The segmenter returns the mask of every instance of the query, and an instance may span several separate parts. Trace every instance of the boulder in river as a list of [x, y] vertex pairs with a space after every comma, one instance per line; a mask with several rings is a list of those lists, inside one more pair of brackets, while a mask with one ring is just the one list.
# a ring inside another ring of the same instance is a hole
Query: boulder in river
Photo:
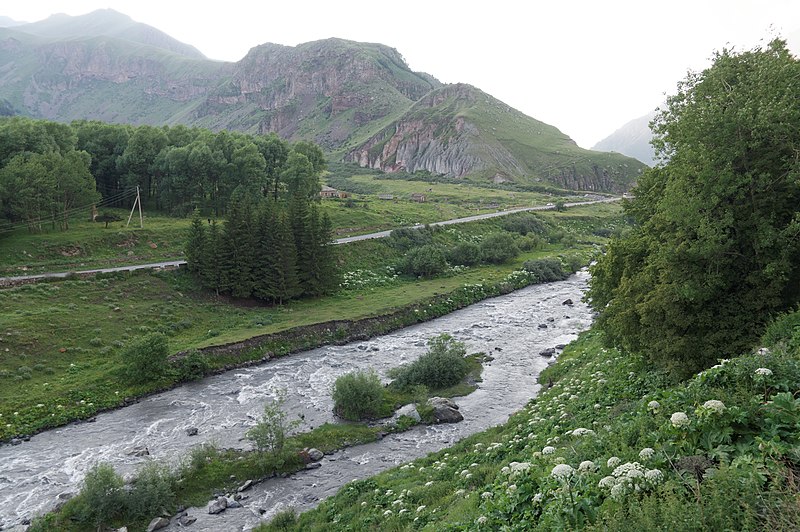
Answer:
[[247, 490], [253, 485], [253, 481], [251, 479], [247, 479], [236, 491], [240, 493]]
[[189, 436], [197, 436], [198, 434], [198, 428], [196, 427], [190, 427], [186, 428], [186, 434]]
[[324, 453], [323, 452], [315, 448], [311, 448], [307, 450], [307, 453], [311, 461], [316, 462], [321, 461], [324, 455]]
[[218, 514], [226, 510], [228, 503], [227, 498], [223, 496], [219, 496], [214, 500], [209, 502], [207, 510], [209, 514]]
[[463, 415], [457, 410], [459, 409], [458, 405], [448, 398], [435, 397], [428, 399], [428, 403], [433, 409], [433, 416], [436, 423], [455, 423], [463, 420]]
[[549, 348], [540, 352], [539, 355], [545, 357], [551, 357], [555, 355], [556, 353], [556, 349], [554, 348]]
[[392, 419], [394, 421], [398, 420], [401, 416], [406, 416], [411, 418], [417, 422], [421, 421], [421, 418], [416, 408], [415, 404], [411, 403], [403, 406], [396, 411]]
[[185, 527], [190, 525], [194, 523], [197, 519], [197, 518], [193, 516], [186, 515], [181, 517], [180, 516], [179, 523], [180, 525]]
[[566, 299], [566, 300], [562, 302], [562, 305], [572, 306], [574, 303], [572, 299]]
[[129, 455], [138, 457], [149, 456], [150, 453], [148, 448], [145, 446], [138, 446], [136, 447], [135, 447], [128, 453]]
[[152, 532], [166, 527], [170, 525], [170, 520], [163, 517], [156, 517], [150, 522], [147, 528], [147, 532]]

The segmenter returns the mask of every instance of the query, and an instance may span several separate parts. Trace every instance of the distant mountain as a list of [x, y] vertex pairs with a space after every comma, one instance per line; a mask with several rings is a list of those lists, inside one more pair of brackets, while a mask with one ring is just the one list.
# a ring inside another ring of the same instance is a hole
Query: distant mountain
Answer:
[[165, 33], [151, 26], [133, 21], [130, 17], [111, 9], [102, 9], [80, 16], [71, 16], [64, 14], [57, 14], [38, 22], [19, 25], [15, 29], [30, 34], [51, 39], [57, 39], [62, 40], [74, 38], [105, 37], [112, 37], [155, 47], [194, 59], [205, 59], [204, 55], [194, 47], [176, 40]]
[[654, 166], [654, 151], [650, 143], [652, 136], [649, 124], [655, 116], [655, 111], [630, 121], [610, 135], [593, 146], [592, 150], [620, 153], [636, 159], [650, 166]]
[[0, 27], [11, 27], [26, 24], [25, 22], [17, 21], [9, 17], [0, 15]]
[[257, 45], [238, 63], [213, 62], [163, 33], [108, 9], [78, 17], [57, 15], [36, 23], [0, 29], [0, 98], [10, 112], [55, 120], [93, 119], [130, 124], [181, 124], [258, 133], [275, 132], [291, 140], [307, 139], [322, 145], [331, 157], [385, 170], [424, 170], [459, 178], [548, 184], [581, 190], [618, 191], [628, 189], [644, 165], [623, 155], [584, 151], [558, 129], [526, 116], [470, 85], [444, 85], [431, 75], [412, 71], [398, 51], [385, 45], [329, 38], [292, 47], [273, 44]]
[[627, 189], [643, 167], [642, 163], [614, 154], [593, 152], [581, 148], [571, 139], [556, 128], [527, 116], [473, 86], [462, 84], [454, 84], [435, 89], [418, 101], [407, 111], [365, 142], [347, 153], [346, 160], [390, 172], [401, 170], [412, 172], [420, 170], [457, 177], [473, 176], [498, 183], [511, 181], [546, 182], [562, 188], [621, 192]]

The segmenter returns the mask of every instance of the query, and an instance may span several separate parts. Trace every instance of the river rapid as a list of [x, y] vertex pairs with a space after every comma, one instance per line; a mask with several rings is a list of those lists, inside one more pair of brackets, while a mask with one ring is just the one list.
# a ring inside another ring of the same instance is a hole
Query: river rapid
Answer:
[[[538, 354], [545, 349], [570, 342], [591, 325], [593, 313], [581, 300], [589, 275], [584, 270], [561, 282], [532, 286], [507, 295], [490, 299], [436, 319], [363, 342], [319, 348], [203, 379], [144, 399], [133, 405], [98, 415], [95, 422], [75, 424], [38, 434], [19, 446], [0, 446], [0, 524], [7, 529], [55, 507], [60, 493], [76, 493], [87, 470], [98, 461], [109, 462], [122, 476], [131, 475], [151, 458], [174, 465], [193, 447], [209, 441], [220, 447], [250, 448], [243, 436], [261, 415], [265, 401], [282, 393], [286, 396], [285, 408], [293, 419], [303, 419], [299, 432], [333, 421], [331, 391], [335, 378], [352, 371], [374, 368], [385, 381], [388, 369], [413, 361], [427, 350], [427, 339], [445, 332], [466, 343], [468, 353], [483, 351], [495, 358], [484, 365], [483, 381], [472, 395], [456, 399], [465, 420], [456, 424], [416, 427], [405, 433], [390, 435], [378, 442], [346, 449], [325, 457], [320, 468], [266, 481], [250, 489], [241, 509], [230, 509], [218, 515], [208, 515], [203, 508], [188, 509], [199, 520], [189, 528], [204, 531], [248, 530], [286, 506], [306, 511], [353, 479], [364, 478], [450, 445], [469, 435], [502, 423], [538, 393], [537, 376], [551, 360]], [[198, 435], [188, 436], [188, 427], [197, 427]], [[575, 305], [562, 304], [569, 298]], [[150, 456], [141, 456], [146, 448]]]

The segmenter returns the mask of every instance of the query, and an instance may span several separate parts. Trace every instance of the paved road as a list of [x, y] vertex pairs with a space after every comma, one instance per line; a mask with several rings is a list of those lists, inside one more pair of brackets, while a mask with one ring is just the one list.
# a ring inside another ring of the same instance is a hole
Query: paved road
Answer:
[[[51, 278], [63, 278], [73, 275], [87, 275], [99, 273], [108, 273], [126, 271], [132, 271], [144, 269], [154, 269], [175, 268], [187, 263], [183, 260], [178, 260], [127, 266], [52, 273], [46, 273], [22, 276], [0, 277], [0, 286]], [[435, 226], [440, 226], [456, 224], [498, 217], [521, 212], [549, 210], [554, 210], [555, 206], [535, 206], [512, 209], [431, 223], [428, 225]], [[364, 240], [389, 237], [391, 230], [362, 235], [342, 238], [334, 240], [334, 244], [342, 244]], [[619, 197], [582, 202], [566, 203], [564, 207], [573, 207], [593, 204], [620, 201]], [[413, 227], [423, 227], [421, 224]]]

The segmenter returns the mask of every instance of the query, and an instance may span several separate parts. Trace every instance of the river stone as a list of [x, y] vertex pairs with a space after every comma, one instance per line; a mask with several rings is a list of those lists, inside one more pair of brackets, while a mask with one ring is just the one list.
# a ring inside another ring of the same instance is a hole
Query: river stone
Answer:
[[148, 448], [145, 446], [137, 446], [132, 449], [128, 454], [132, 456], [140, 457], [147, 456], [150, 454]]
[[436, 423], [455, 423], [463, 420], [463, 415], [458, 410], [458, 405], [448, 398], [434, 397], [428, 400], [428, 404], [434, 409], [433, 416]]
[[238, 501], [232, 498], [226, 498], [227, 502], [227, 508], [229, 509], [240, 508], [243, 506]]
[[402, 416], [406, 416], [411, 418], [418, 422], [422, 419], [421, 418], [416, 408], [416, 405], [412, 403], [404, 406], [398, 409], [393, 417], [394, 419], [398, 419]]
[[323, 465], [319, 462], [311, 462], [313, 463], [306, 464], [305, 469], [309, 470], [314, 469], [320, 468]]
[[323, 458], [324, 454], [324, 453], [319, 450], [315, 448], [312, 448], [307, 451], [309, 457], [313, 462], [317, 462], [321, 460]]
[[22, 442], [22, 440], [18, 438], [13, 438], [10, 440], [10, 444], [13, 445], [20, 445]]
[[147, 528], [147, 532], [153, 532], [160, 529], [167, 527], [170, 523], [169, 519], [162, 517], [155, 517], [149, 524]]
[[566, 299], [566, 300], [562, 302], [562, 305], [572, 306], [574, 304], [572, 299]]
[[223, 496], [219, 496], [214, 501], [210, 501], [207, 508], [208, 514], [218, 514], [224, 511], [227, 507], [227, 499]]
[[539, 353], [540, 356], [549, 357], [553, 357], [556, 353], [556, 349], [554, 348], [549, 348], [544, 350]]
[[194, 436], [198, 435], [198, 431], [199, 432], [197, 427], [188, 427], [186, 430], [186, 434], [189, 436]]
[[243, 483], [237, 490], [238, 492], [242, 492], [248, 490], [253, 484], [253, 480], [249, 479]]
[[179, 524], [182, 526], [188, 526], [194, 523], [197, 519], [197, 517], [185, 515], [187, 516], [182, 516], [179, 520]]
[[539, 324], [538, 327], [540, 329], [546, 329], [548, 328], [547, 324]]

